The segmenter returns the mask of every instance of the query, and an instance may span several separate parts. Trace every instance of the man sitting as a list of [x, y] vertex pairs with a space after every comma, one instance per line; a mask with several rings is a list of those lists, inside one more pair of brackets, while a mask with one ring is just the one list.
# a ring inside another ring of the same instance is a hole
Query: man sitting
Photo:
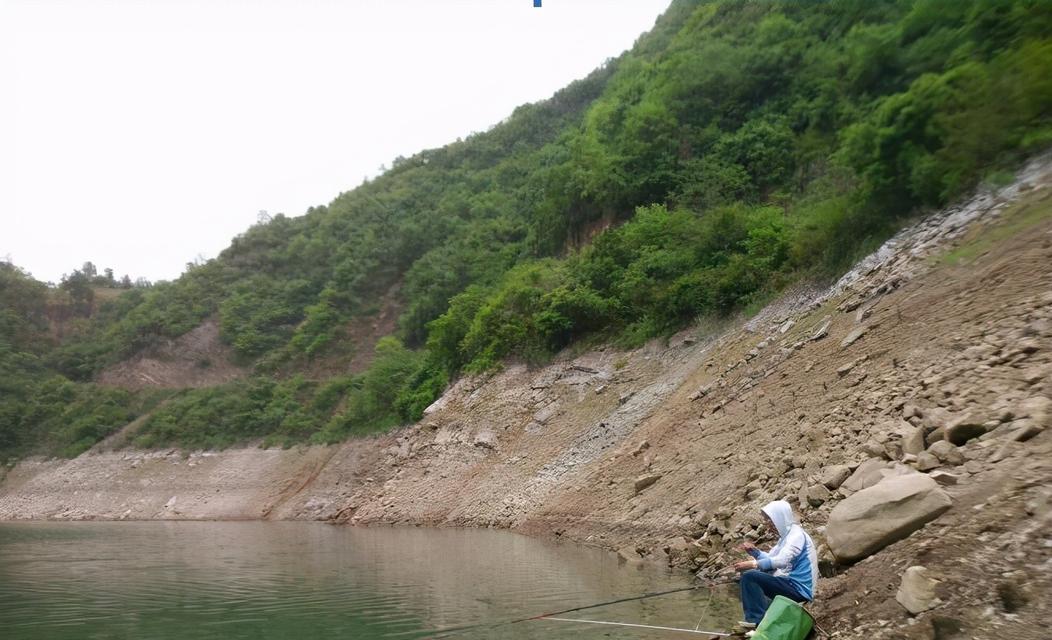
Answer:
[[736, 563], [733, 568], [742, 573], [740, 583], [741, 598], [745, 619], [741, 626], [751, 630], [762, 620], [774, 596], [781, 595], [799, 603], [812, 601], [818, 576], [817, 552], [812, 539], [795, 520], [789, 502], [780, 500], [771, 502], [762, 508], [762, 513], [768, 527], [778, 531], [779, 537], [777, 544], [768, 552], [761, 551], [748, 541], [739, 547], [754, 559]]

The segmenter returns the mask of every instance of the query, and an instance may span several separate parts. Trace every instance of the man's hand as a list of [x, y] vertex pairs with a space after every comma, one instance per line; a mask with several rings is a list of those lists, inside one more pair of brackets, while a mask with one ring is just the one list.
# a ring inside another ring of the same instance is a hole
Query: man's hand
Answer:
[[746, 560], [734, 564], [733, 567], [734, 570], [741, 572], [757, 568], [758, 564], [756, 560]]
[[738, 548], [742, 551], [748, 553], [756, 548], [755, 544], [749, 540], [745, 540]]

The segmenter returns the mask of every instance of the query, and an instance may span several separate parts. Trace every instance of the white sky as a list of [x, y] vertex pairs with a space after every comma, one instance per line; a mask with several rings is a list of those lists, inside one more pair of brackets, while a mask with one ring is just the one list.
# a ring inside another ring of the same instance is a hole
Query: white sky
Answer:
[[213, 257], [256, 220], [258, 210], [298, 215], [375, 175], [380, 165], [491, 127], [522, 103], [540, 100], [630, 47], [668, 5], [669, 0], [546, 0], [539, 10], [526, 0], [0, 0], [0, 253], [42, 280], [55, 281], [89, 259], [98, 267], [156, 280], [176, 278], [195, 256]]

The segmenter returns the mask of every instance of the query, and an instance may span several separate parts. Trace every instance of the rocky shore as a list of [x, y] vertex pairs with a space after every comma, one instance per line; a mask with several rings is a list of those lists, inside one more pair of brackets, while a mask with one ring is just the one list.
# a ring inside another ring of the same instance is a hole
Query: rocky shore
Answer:
[[821, 547], [823, 579], [815, 609], [824, 628], [841, 638], [1039, 638], [1050, 607], [1052, 550], [1052, 163], [1046, 157], [1029, 165], [1013, 185], [926, 217], [904, 230], [830, 287], [802, 287], [784, 294], [748, 321], [704, 324], [629, 353], [607, 349], [564, 357], [541, 369], [512, 364], [495, 375], [462, 379], [435, 404], [420, 423], [393, 433], [334, 446], [271, 450], [249, 448], [215, 452], [95, 450], [73, 460], [26, 460], [9, 470], [0, 484], [0, 519], [315, 519], [340, 523], [499, 527], [580, 541], [616, 550], [626, 562], [657, 562], [711, 576], [738, 557], [733, 547], [744, 538], [757, 538], [760, 506], [771, 499], [789, 498]]

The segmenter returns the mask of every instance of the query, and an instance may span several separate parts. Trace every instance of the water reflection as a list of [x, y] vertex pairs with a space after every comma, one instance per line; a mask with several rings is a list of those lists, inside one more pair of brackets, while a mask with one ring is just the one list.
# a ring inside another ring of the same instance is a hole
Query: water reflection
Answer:
[[[686, 584], [682, 577], [651, 568], [620, 567], [612, 554], [568, 544], [556, 544], [498, 531], [391, 528], [359, 529], [308, 523], [235, 523], [155, 522], [147, 523], [7, 523], [0, 525], [0, 627], [3, 638], [290, 638], [294, 637], [423, 638], [439, 629], [497, 622]], [[730, 593], [701, 590], [580, 612], [571, 617], [708, 629], [725, 629], [738, 611]], [[465, 638], [655, 637], [653, 632], [538, 620], [502, 627], [480, 627], [456, 635]]]

